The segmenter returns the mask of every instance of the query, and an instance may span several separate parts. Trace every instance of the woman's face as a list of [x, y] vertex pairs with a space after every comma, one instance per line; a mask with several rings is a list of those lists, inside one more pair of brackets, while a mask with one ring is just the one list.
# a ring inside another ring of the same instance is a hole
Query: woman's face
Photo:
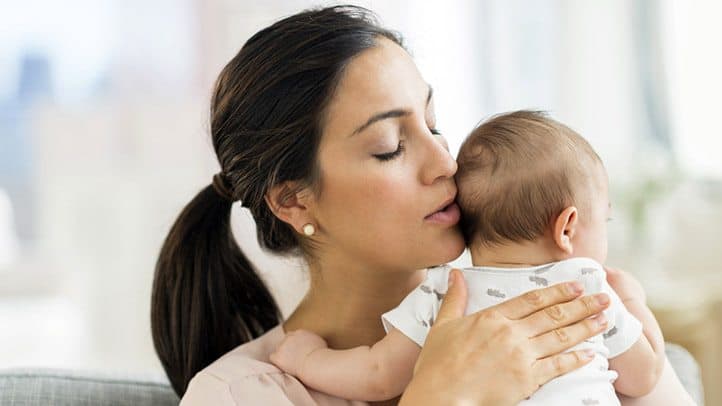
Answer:
[[457, 166], [443, 137], [437, 133], [431, 88], [422, 78], [410, 56], [400, 47], [387, 39], [379, 39], [377, 46], [358, 55], [348, 64], [326, 111], [322, 137], [319, 148], [320, 194], [316, 197], [311, 212], [319, 228], [323, 244], [323, 257], [365, 265], [381, 270], [403, 270], [418, 269], [450, 261], [459, 256], [464, 248], [463, 238], [457, 226], [459, 215], [458, 206], [452, 204], [457, 192], [454, 177]]

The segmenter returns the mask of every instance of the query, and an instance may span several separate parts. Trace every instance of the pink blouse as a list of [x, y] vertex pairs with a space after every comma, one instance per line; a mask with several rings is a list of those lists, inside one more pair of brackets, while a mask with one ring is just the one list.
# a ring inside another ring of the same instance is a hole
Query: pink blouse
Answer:
[[369, 405], [365, 402], [345, 400], [308, 389], [296, 378], [283, 372], [270, 363], [269, 356], [281, 341], [285, 334], [281, 323], [259, 338], [235, 348], [195, 375], [190, 382], [186, 392], [180, 402], [180, 406], [194, 406], [219, 405], [223, 406], [240, 405], [349, 405], [358, 406]]

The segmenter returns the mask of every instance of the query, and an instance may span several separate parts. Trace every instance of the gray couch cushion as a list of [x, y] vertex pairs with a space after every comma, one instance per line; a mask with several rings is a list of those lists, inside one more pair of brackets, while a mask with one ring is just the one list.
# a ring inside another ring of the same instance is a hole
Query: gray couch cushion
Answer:
[[[115, 374], [43, 369], [10, 369], [0, 371], [0, 406], [29, 406], [44, 405], [67, 406], [73, 405], [82, 406], [147, 406], [177, 405], [179, 400], [163, 376], [123, 376]], [[699, 367], [692, 356], [682, 347], [667, 343], [667, 356], [688, 392], [700, 406], [704, 403]]]
[[25, 406], [45, 405], [64, 406], [76, 405], [81, 406], [118, 406], [122, 405], [147, 406], [178, 405], [179, 400], [163, 376], [127, 376], [115, 374], [43, 369], [10, 369], [0, 371], [0, 405]]

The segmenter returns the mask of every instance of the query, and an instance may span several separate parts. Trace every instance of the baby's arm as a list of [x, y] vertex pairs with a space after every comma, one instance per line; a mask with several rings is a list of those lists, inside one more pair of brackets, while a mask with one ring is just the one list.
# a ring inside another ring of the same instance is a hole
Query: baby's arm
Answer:
[[[609, 361], [610, 368], [616, 371], [620, 375], [614, 384], [615, 390], [620, 393], [632, 397], [638, 397], [648, 394], [653, 389], [662, 373], [665, 358], [664, 351], [664, 344], [659, 327], [653, 316], [648, 320], [641, 320], [644, 334], [639, 339], [630, 349]], [[632, 314], [639, 318], [639, 313], [650, 310], [643, 306], [639, 306], [646, 308], [635, 312], [628, 308]]]
[[607, 269], [607, 279], [628, 311], [641, 322], [643, 334], [627, 351], [609, 360], [610, 368], [618, 372], [619, 376], [614, 385], [617, 392], [632, 397], [639, 397], [651, 392], [662, 374], [665, 362], [665, 356], [664, 339], [660, 328], [652, 312], [646, 305], [646, 296], [640, 284], [632, 276], [620, 271]]
[[270, 358], [275, 365], [298, 378], [307, 386], [324, 393], [351, 400], [375, 401], [390, 399], [400, 395], [411, 380], [415, 363], [421, 349], [417, 344], [396, 329], [391, 329], [384, 338], [372, 346], [362, 346], [344, 350], [333, 350], [328, 348], [324, 340], [313, 333], [303, 330], [298, 330], [288, 334]]

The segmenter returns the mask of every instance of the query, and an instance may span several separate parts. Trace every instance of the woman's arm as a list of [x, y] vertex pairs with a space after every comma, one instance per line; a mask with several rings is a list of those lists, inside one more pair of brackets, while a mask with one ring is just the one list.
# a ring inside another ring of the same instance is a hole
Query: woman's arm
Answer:
[[576, 282], [565, 283], [530, 292], [497, 305], [463, 317], [467, 301], [466, 283], [458, 270], [451, 270], [449, 288], [435, 322], [429, 333], [417, 362], [414, 376], [401, 398], [400, 405], [447, 405], [472, 404], [515, 405], [550, 380], [584, 365], [593, 358], [593, 353], [585, 351], [563, 352], [578, 343], [603, 331], [606, 325], [593, 316], [604, 310], [610, 302], [606, 294], [580, 297], [583, 288]]
[[275, 352], [269, 358], [275, 365], [298, 378], [307, 386], [322, 392], [346, 399], [370, 401], [379, 401], [393, 398], [401, 394], [411, 379], [414, 365], [421, 349], [416, 343], [397, 330], [393, 328], [384, 338], [372, 346], [362, 346], [344, 350], [333, 350], [328, 348], [322, 338], [311, 332], [303, 330], [298, 330], [288, 333]]
[[652, 313], [646, 305], [646, 294], [638, 281], [628, 273], [617, 269], [605, 267], [607, 281], [621, 299], [628, 311], [642, 322], [644, 334], [655, 353], [657, 360], [661, 364], [658, 381], [650, 393], [645, 396], [634, 398], [621, 395], [620, 399], [623, 406], [690, 405], [695, 404], [691, 397], [685, 390], [675, 372], [664, 354], [664, 342], [661, 330]]
[[620, 399], [622, 406], [694, 406], [696, 404], [689, 394], [687, 393], [669, 362], [665, 357], [665, 362], [660, 379], [650, 394], [636, 398], [631, 398], [621, 395]]

